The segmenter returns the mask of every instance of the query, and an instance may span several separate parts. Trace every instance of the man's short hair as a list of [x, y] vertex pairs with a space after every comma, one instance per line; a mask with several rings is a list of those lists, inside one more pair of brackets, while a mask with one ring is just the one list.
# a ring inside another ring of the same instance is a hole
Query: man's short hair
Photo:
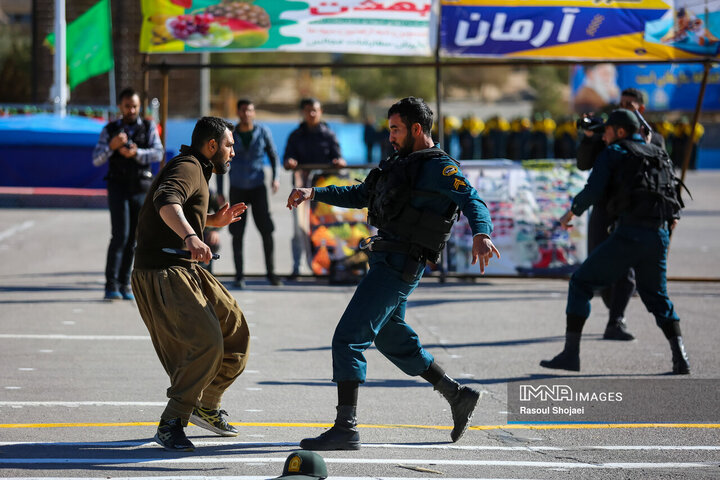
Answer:
[[208, 142], [213, 139], [220, 143], [223, 136], [224, 136], [226, 129], [232, 131], [235, 125], [221, 118], [208, 116], [199, 119], [196, 124], [192, 133], [191, 146], [197, 150], [200, 150]]
[[621, 92], [621, 96], [627, 96], [632, 98], [640, 105], [645, 105], [645, 97], [642, 91], [638, 89], [634, 88], [626, 88]]
[[299, 106], [300, 110], [302, 110], [308, 105], [314, 106], [316, 103], [320, 106], [320, 101], [313, 97], [307, 97], [302, 99], [301, 100]]
[[124, 89], [118, 94], [118, 98], [117, 100], [119, 105], [126, 98], [130, 98], [137, 95], [139, 97], [140, 97], [139, 93], [134, 89], [130, 87]]
[[393, 115], [398, 114], [409, 131], [414, 123], [418, 123], [422, 128], [423, 133], [427, 135], [431, 133], [433, 122], [433, 112], [422, 98], [411, 97], [407, 97], [393, 104], [388, 111], [388, 119]]
[[631, 135], [639, 131], [640, 126], [639, 121], [635, 113], [626, 109], [616, 109], [611, 112], [605, 123], [606, 126], [612, 126], [618, 128], [624, 128], [627, 133]]
[[245, 98], [244, 98], [237, 101], [237, 110], [240, 110], [243, 106], [252, 105], [253, 105], [253, 101], [249, 99]]

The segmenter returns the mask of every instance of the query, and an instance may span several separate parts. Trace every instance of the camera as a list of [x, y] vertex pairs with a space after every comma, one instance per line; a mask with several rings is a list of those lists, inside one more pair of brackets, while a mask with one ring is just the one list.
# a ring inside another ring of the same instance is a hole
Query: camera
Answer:
[[578, 130], [588, 130], [597, 131], [601, 130], [604, 122], [603, 118], [598, 116], [584, 115], [576, 121], [576, 126]]

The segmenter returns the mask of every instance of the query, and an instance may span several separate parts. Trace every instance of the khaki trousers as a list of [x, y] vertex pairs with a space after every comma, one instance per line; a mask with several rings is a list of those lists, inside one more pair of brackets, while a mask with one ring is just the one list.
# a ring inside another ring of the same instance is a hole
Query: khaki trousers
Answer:
[[195, 406], [219, 410], [223, 393], [245, 369], [249, 350], [249, 331], [244, 315], [234, 298], [214, 276], [195, 264], [192, 268], [174, 267], [158, 270], [132, 270], [132, 289], [142, 318], [149, 332], [157, 354], [170, 379], [171, 385], [166, 392], [169, 400], [161, 419], [181, 418], [185, 426]]

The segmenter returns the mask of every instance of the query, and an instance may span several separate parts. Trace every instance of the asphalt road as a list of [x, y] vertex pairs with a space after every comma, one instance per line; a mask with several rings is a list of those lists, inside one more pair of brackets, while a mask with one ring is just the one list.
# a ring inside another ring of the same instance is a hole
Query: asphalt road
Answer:
[[[368, 382], [361, 387], [358, 412], [363, 448], [357, 452], [323, 452], [331, 478], [720, 478], [720, 381], [707, 382], [700, 392], [692, 381], [718, 379], [720, 293], [717, 282], [672, 280], [668, 289], [681, 317], [693, 371], [689, 380], [666, 375], [671, 365], [668, 344], [637, 297], [631, 302], [627, 318], [636, 342], [602, 341], [606, 313], [595, 299], [582, 346], [582, 372], [573, 375], [541, 369], [537, 363], [562, 349], [566, 280], [482, 278], [473, 282], [425, 280], [411, 298], [407, 317], [430, 352], [452, 377], [483, 392], [472, 426], [458, 444], [449, 442], [451, 415], [444, 400], [421, 379], [406, 377], [375, 350], [368, 351]], [[261, 277], [249, 279], [247, 291], [232, 290], [250, 322], [252, 341], [249, 368], [227, 392], [222, 405], [240, 431], [238, 438], [220, 438], [191, 425], [187, 432], [198, 448], [191, 454], [167, 453], [152, 441], [168, 383], [133, 301], [102, 302], [104, 259], [110, 225], [105, 210], [1, 209], [0, 220], [0, 478], [197, 478], [270, 478], [280, 474], [284, 460], [302, 438], [319, 434], [334, 419], [335, 388], [331, 381], [330, 341], [335, 324], [353, 293], [353, 286], [331, 286], [306, 278], [274, 289]], [[560, 379], [569, 385], [589, 378], [611, 389], [621, 380], [636, 380], [638, 388], [654, 394], [656, 401], [637, 411], [618, 410], [631, 420], [619, 423], [508, 424], [508, 383]], [[688, 177], [695, 199], [672, 241], [669, 274], [674, 277], [716, 277], [720, 260], [720, 195], [716, 187], [720, 174], [703, 172]], [[289, 217], [282, 209], [281, 193], [275, 199], [279, 272], [289, 270]], [[249, 272], [263, 274], [258, 235], [249, 234]], [[228, 249], [215, 268], [229, 286], [232, 272]], [[658, 423], [650, 417], [658, 406], [668, 405], [657, 418], [690, 416], [692, 421]], [[687, 395], [666, 393], [680, 382], [687, 382]]]

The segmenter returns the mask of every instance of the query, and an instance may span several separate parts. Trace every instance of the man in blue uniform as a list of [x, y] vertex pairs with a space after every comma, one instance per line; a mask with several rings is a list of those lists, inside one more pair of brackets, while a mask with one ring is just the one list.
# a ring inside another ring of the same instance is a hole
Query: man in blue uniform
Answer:
[[590, 304], [594, 291], [611, 285], [630, 268], [634, 268], [638, 292], [643, 302], [671, 344], [673, 374], [688, 374], [690, 368], [682, 339], [678, 316], [668, 296], [666, 281], [666, 264], [670, 230], [676, 225], [682, 204], [671, 164], [666, 152], [658, 146], [646, 143], [640, 133], [640, 125], [636, 115], [628, 109], [617, 109], [610, 114], [605, 124], [603, 140], [607, 146], [597, 159], [584, 189], [575, 197], [571, 209], [559, 220], [563, 227], [569, 228], [572, 217], [581, 214], [601, 198], [607, 198], [607, 212], [616, 218], [613, 232], [605, 241], [595, 248], [571, 278], [566, 309], [566, 337], [564, 350], [551, 360], [543, 360], [539, 364], [546, 368], [580, 371], [579, 345], [583, 326], [590, 313]]
[[[625, 311], [635, 291], [635, 271], [630, 267], [617, 281], [601, 291], [601, 297], [609, 313], [607, 325], [603, 337], [608, 340], [631, 341], [635, 338], [627, 329]], [[577, 165], [580, 170], [591, 170], [595, 162], [606, 146], [603, 140], [602, 124], [582, 129], [582, 138], [577, 150]], [[593, 203], [588, 225], [587, 240], [588, 252], [592, 252], [595, 248], [608, 238], [610, 228], [614, 221], [608, 214], [606, 206], [607, 199], [602, 196]], [[641, 116], [645, 110], [643, 93], [634, 88], [627, 88], [621, 92], [620, 107], [635, 112]], [[665, 143], [662, 136], [657, 132], [651, 130], [647, 124], [646, 131], [640, 131], [646, 141], [664, 149]]]
[[338, 395], [337, 416], [333, 427], [319, 436], [302, 440], [301, 448], [311, 450], [354, 450], [360, 447], [356, 413], [358, 386], [366, 380], [366, 361], [363, 353], [374, 342], [377, 349], [408, 375], [423, 377], [450, 402], [454, 425], [450, 438], [456, 442], [465, 432], [479, 397], [478, 392], [455, 382], [434, 361], [432, 355], [423, 348], [416, 333], [404, 320], [407, 298], [417, 286], [428, 260], [436, 262], [449, 236], [459, 209], [468, 219], [473, 232], [472, 263], [478, 263], [482, 274], [493, 254], [500, 255], [490, 238], [492, 224], [487, 207], [459, 171], [458, 164], [434, 144], [431, 137], [433, 113], [422, 99], [410, 97], [397, 102], [388, 111], [390, 134], [389, 139], [396, 152], [370, 173], [362, 184], [347, 187], [299, 188], [292, 190], [288, 200], [288, 209], [312, 199], [347, 208], [369, 208], [368, 221], [378, 228], [378, 235], [363, 242], [368, 253], [370, 266], [337, 326], [332, 343], [333, 361], [333, 381], [337, 383]]

